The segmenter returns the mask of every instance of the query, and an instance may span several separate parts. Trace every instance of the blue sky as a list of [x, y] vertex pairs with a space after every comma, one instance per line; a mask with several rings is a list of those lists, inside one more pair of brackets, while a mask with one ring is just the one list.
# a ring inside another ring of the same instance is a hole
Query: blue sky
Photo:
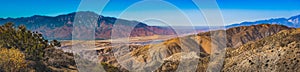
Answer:
[[[101, 15], [121, 18], [131, 20], [135, 20], [147, 23], [151, 25], [162, 25], [156, 20], [150, 21], [152, 20], [146, 20], [150, 17], [156, 17], [167, 18], [168, 23], [175, 25], [185, 25], [185, 23], [190, 21], [193, 25], [199, 25], [197, 26], [207, 25], [205, 21], [203, 16], [197, 7], [192, 1], [188, 0], [166, 0], [165, 3], [156, 2], [140, 3], [140, 0], [111, 0], [105, 7], [102, 11]], [[221, 10], [224, 20], [226, 24], [238, 23], [244, 21], [252, 21], [272, 18], [283, 17], [288, 18], [288, 17], [300, 14], [300, 0], [216, 0]], [[1, 0], [0, 4], [1, 8], [0, 18], [4, 18], [11, 17], [15, 18], [18, 17], [27, 17], [35, 15], [41, 15], [54, 16], [62, 14], [65, 14], [73, 12], [78, 11], [78, 7], [80, 7], [81, 0]], [[97, 11], [98, 7], [87, 7], [79, 10], [90, 11]], [[90, 4], [103, 4], [96, 0]], [[186, 19], [182, 19], [182, 17], [187, 17], [189, 21], [184, 21]], [[127, 13], [121, 13], [126, 10], [127, 10]]]

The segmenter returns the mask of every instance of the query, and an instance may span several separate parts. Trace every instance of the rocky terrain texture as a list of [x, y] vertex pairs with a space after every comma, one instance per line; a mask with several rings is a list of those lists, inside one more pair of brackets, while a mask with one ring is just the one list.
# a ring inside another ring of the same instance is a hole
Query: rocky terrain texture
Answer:
[[[224, 32], [224, 30], [210, 31], [211, 32], [200, 33], [196, 36], [195, 37], [201, 47], [204, 48], [205, 52], [210, 54], [210, 49], [214, 49], [212, 48], [210, 48], [214, 45], [221, 44], [216, 41], [221, 41], [217, 39], [221, 37], [227, 37], [223, 39], [225, 39], [226, 47], [230, 47], [233, 48], [238, 47], [244, 44], [249, 42], [258, 40], [265, 37], [270, 36], [277, 33], [282, 30], [287, 30], [292, 28], [290, 28], [282, 25], [270, 24], [259, 24], [261, 25], [244, 26], [236, 27], [228, 29]], [[224, 34], [225, 33], [227, 34]]]
[[285, 72], [292, 72], [292, 71], [296, 72], [300, 71], [299, 66], [299, 58], [300, 48], [299, 50], [300, 45], [299, 40], [300, 40], [299, 35], [300, 37], [300, 29], [294, 29], [290, 30], [284, 30], [280, 32], [277, 34], [262, 39], [254, 42], [248, 43], [240, 47], [233, 49], [229, 49], [227, 50], [225, 62], [223, 71], [249, 71], [247, 72], [254, 71], [265, 71], [269, 72], [271, 71], [280, 72], [284, 71]]
[[[171, 39], [161, 43], [141, 46], [137, 45], [138, 46], [124, 46], [108, 48], [101, 50], [99, 50], [101, 62], [104, 62], [112, 65], [113, 66], [117, 67], [122, 70], [132, 70], [136, 71], [145, 70], [153, 70], [157, 69], [156, 72], [175, 71], [198, 71], [203, 72], [207, 70], [212, 55], [221, 55], [217, 53], [213, 54], [211, 52], [214, 47], [221, 45], [225, 45], [229, 49], [239, 49], [240, 46], [260, 40], [273, 35], [283, 30], [289, 31], [290, 30], [294, 30], [294, 28], [290, 28], [285, 26], [279, 25], [262, 24], [260, 25], [246, 26], [236, 27], [225, 30], [209, 31], [211, 32], [200, 33], [196, 35], [193, 35]], [[227, 42], [223, 43], [218, 43], [218, 37], [224, 37], [224, 35]], [[194, 66], [198, 68], [187, 68], [191, 65], [196, 65]], [[215, 65], [219, 68], [223, 68], [223, 65]], [[127, 68], [122, 67], [121, 65], [128, 65]], [[156, 68], [151, 68], [158, 65], [162, 65]], [[213, 65], [221, 63], [213, 63], [212, 67]], [[239, 52], [244, 52], [242, 51], [236, 51]], [[232, 58], [235, 59], [240, 59], [238, 58]], [[179, 69], [179, 64], [181, 65]], [[226, 54], [230, 55], [229, 53]], [[225, 34], [226, 31], [226, 36]], [[244, 49], [247, 50], [249, 49]], [[237, 61], [232, 61], [235, 62]], [[223, 62], [226, 63], [228, 62]]]
[[[222, 30], [212, 31], [204, 33], [200, 33], [196, 35], [192, 35], [183, 37], [173, 38], [157, 44], [141, 45], [119, 45], [103, 49], [97, 50], [99, 61], [106, 71], [111, 72], [145, 71], [166, 72], [175, 71], [202, 72], [214, 70], [221, 71], [234, 71], [232, 72], [240, 71], [244, 71], [248, 72], [253, 71], [298, 71], [298, 65], [299, 61], [298, 52], [299, 43], [297, 42], [300, 38], [296, 38], [300, 36], [300, 29], [290, 28], [280, 25], [261, 24], [261, 25], [246, 26], [231, 28], [226, 30]], [[76, 71], [76, 67], [75, 69], [73, 63], [65, 62], [63, 61], [68, 61], [73, 57], [67, 54], [64, 60], [55, 59], [57, 57], [52, 57], [53, 59], [47, 60], [48, 67], [55, 67], [51, 70], [62, 71]], [[226, 45], [226, 53], [222, 54], [210, 52], [215, 46]], [[226, 38], [227, 43], [218, 43], [218, 37], [224, 37], [226, 31]], [[223, 59], [221, 58], [214, 61], [218, 56], [224, 57]], [[64, 64], [64, 63], [68, 65], [57, 65], [60, 64]], [[112, 45], [109, 42], [108, 45]], [[52, 52], [47, 54], [53, 54]]]
[[[272, 71], [279, 72], [296, 72], [300, 70], [299, 67], [299, 49], [300, 45], [299, 41], [300, 29], [290, 29], [288, 30], [283, 30], [278, 33], [255, 41], [249, 42], [239, 47], [235, 48], [227, 48], [226, 51], [225, 58], [222, 67], [222, 71], [227, 72], [251, 72], [255, 71], [268, 72]], [[211, 56], [207, 55], [202, 56], [198, 55], [200, 56], [198, 64], [196, 71], [203, 72], [207, 71]], [[178, 64], [182, 62], [171, 60], [167, 60], [161, 68], [157, 70], [158, 72], [171, 71], [176, 71], [177, 69]], [[190, 60], [183, 60], [184, 62], [188, 62]], [[172, 57], [174, 58], [172, 59], [176, 58], [178, 57]], [[176, 59], [174, 60], [178, 60], [180, 59]]]
[[[255, 41], [248, 42], [245, 44], [235, 48], [226, 48], [226, 52], [224, 60], [221, 69], [221, 71], [228, 72], [250, 72], [257, 71], [268, 72], [272, 71], [279, 72], [283, 72], [281, 71], [288, 72], [299, 71], [299, 48], [299, 42], [300, 29], [287, 29], [279, 32], [273, 35], [268, 36], [257, 40]], [[207, 71], [209, 69], [209, 65], [216, 66], [220, 66], [218, 65], [213, 65], [215, 64], [211, 59], [212, 55], [216, 55], [214, 54], [209, 54], [205, 53], [195, 54], [193, 58], [197, 58], [198, 62], [194, 62], [193, 63], [192, 58], [188, 59], [184, 59], [180, 61], [180, 56], [185, 58], [185, 55], [189, 56], [193, 56], [188, 54], [183, 54], [185, 52], [182, 52], [174, 54], [173, 55], [165, 59], [165, 61], [163, 65], [157, 70], [156, 69], [157, 72], [174, 71], [181, 71], [181, 69], [178, 69], [179, 64], [183, 62], [183, 66], [188, 66], [193, 64], [198, 63], [196, 70], [193, 70], [193, 68], [185, 68], [192, 71], [203, 72]], [[185, 62], [190, 62], [185, 65]]]

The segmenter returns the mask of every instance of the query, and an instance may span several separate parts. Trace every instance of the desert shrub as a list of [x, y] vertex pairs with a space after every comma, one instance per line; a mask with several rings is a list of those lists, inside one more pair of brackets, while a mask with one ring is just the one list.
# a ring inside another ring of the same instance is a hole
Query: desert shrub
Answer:
[[17, 49], [11, 48], [12, 49], [2, 48], [0, 50], [0, 72], [4, 71], [7, 72], [12, 72], [20, 71], [22, 70], [23, 72], [26, 67], [28, 65], [26, 64], [25, 55]]
[[[1, 59], [15, 59], [18, 57], [19, 57], [28, 62], [27, 68], [25, 69], [30, 69], [30, 70], [34, 69], [34, 71], [38, 71], [38, 72], [47, 70], [48, 71], [47, 65], [52, 65], [50, 64], [46, 64], [44, 63], [49, 63], [48, 60], [55, 59], [55, 62], [59, 60], [61, 60], [65, 58], [64, 56], [69, 56], [67, 55], [61, 55], [64, 53], [60, 53], [60, 55], [56, 54], [55, 55], [52, 53], [56, 53], [59, 51], [55, 50], [51, 50], [56, 46], [60, 46], [62, 44], [56, 40], [54, 40], [49, 43], [47, 39], [46, 41], [41, 34], [37, 32], [32, 32], [26, 29], [27, 28], [23, 25], [21, 25], [17, 27], [15, 27], [13, 23], [7, 23], [1, 26], [0, 27], [0, 47], [4, 47], [2, 48], [4, 52], [3, 54], [0, 54], [2, 56]], [[17, 64], [6, 64], [4, 63], [8, 63], [4, 60], [0, 60], [3, 64], [2, 65], [1, 70], [4, 70], [13, 69], [9, 71], [7, 72], [16, 72], [12, 70], [17, 70], [21, 67]], [[69, 61], [62, 61], [62, 62], [58, 62], [59, 64], [57, 65], [62, 65], [67, 64], [63, 62], [68, 62]], [[14, 67], [10, 66], [6, 66], [4, 67], [3, 65], [18, 65]], [[4, 54], [8, 51], [9, 53], [8, 54]], [[45, 52], [49, 50], [50, 50], [50, 52]], [[48, 56], [45, 56], [46, 53], [47, 53]], [[12, 55], [16, 55], [17, 56], [12, 56]], [[7, 60], [10, 61], [14, 61], [12, 60]], [[12, 62], [7, 62], [10, 63], [14, 63]], [[18, 59], [16, 60], [20, 60], [22, 59]], [[10, 50], [12, 50], [14, 51], [9, 51]], [[7, 49], [9, 49], [8, 50], [4, 50]], [[67, 58], [70, 59], [70, 57]]]
[[37, 61], [41, 60], [44, 54], [44, 50], [47, 48], [50, 48], [56, 46], [60, 46], [60, 42], [59, 42], [56, 40], [51, 41], [51, 43], [52, 44], [48, 45], [48, 41], [43, 38], [42, 34], [41, 34], [37, 32], [32, 32], [26, 29], [27, 28], [23, 25], [21, 25], [17, 27], [15, 27], [13, 23], [7, 23], [1, 26], [0, 27], [0, 45], [1, 47], [10, 48], [16, 48], [25, 53], [25, 58], [28, 60], [32, 60]]
[[25, 53], [26, 57], [26, 59], [31, 60], [36, 60], [36, 61], [41, 59], [43, 55], [43, 50], [48, 46], [44, 39], [43, 39], [42, 35], [36, 32], [32, 32], [25, 29], [27, 28], [23, 25], [22, 25], [17, 28], [15, 28], [13, 23], [7, 23], [2, 26], [0, 26], [0, 46], [7, 48], [16, 48]]

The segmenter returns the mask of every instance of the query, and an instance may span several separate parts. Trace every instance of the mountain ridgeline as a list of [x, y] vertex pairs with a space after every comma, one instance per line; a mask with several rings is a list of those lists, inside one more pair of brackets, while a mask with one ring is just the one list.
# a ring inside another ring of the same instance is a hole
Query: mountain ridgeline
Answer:
[[[74, 22], [75, 18], [77, 22], [77, 23], [81, 23], [84, 25], [94, 25], [91, 27], [95, 27], [95, 33], [91, 32], [86, 33], [84, 34], [95, 35], [96, 40], [97, 39], [111, 39], [112, 29], [115, 24], [117, 20], [118, 22], [123, 27], [118, 27], [119, 32], [120, 31], [125, 30], [134, 26], [134, 28], [131, 32], [130, 36], [134, 37], [138, 36], [142, 36], [163, 35], [172, 35], [176, 33], [171, 29], [172, 28], [166, 27], [149, 26], [143, 23], [135, 21], [130, 21], [122, 19], [119, 19], [111, 17], [105, 17], [92, 12], [75, 12], [69, 14], [56, 16], [54, 17], [37, 15], [30, 17], [12, 18], [0, 19], [0, 24], [3, 24], [9, 22], [13, 22], [17, 26], [21, 25], [25, 25], [28, 29], [32, 31], [36, 31], [42, 33], [45, 37], [47, 39], [62, 39], [60, 40], [72, 39], [72, 34]], [[88, 31], [88, 29], [80, 28], [84, 29], [80, 31]], [[77, 15], [77, 18], [74, 17]]]
[[[83, 25], [91, 25], [91, 27], [95, 27], [95, 31], [90, 31], [89, 33], [90, 28], [80, 28], [81, 30], [79, 31], [88, 31], [81, 35], [95, 35], [95, 39], [111, 39], [112, 33], [114, 29], [115, 30], [119, 31], [116, 36], [121, 37], [129, 33], [131, 37], [143, 36], [162, 35], [174, 35], [176, 34], [174, 30], [169, 26], [160, 27], [158, 26], [148, 26], [147, 24], [135, 21], [131, 21], [122, 19], [118, 19], [113, 17], [106, 17], [95, 13], [93, 12], [83, 11], [81, 12], [76, 12], [63, 15], [55, 16], [54, 17], [48, 16], [35, 15], [30, 17], [12, 18], [5, 18], [7, 19], [0, 18], [0, 24], [5, 24], [3, 23], [11, 22], [16, 23], [14, 24], [18, 26], [21, 25], [25, 25], [28, 29], [32, 31], [36, 31], [43, 34], [44, 35], [46, 39], [51, 39], [68, 40], [72, 39], [72, 31], [76, 31], [74, 26], [74, 23], [79, 23]], [[299, 23], [300, 15], [297, 16], [295, 16], [288, 18], [275, 18], [266, 20], [262, 20], [251, 22], [244, 22], [236, 24], [232, 24], [225, 27], [230, 28], [242, 26], [248, 26], [262, 24], [278, 24], [296, 28], [300, 27], [300, 21]], [[135, 28], [133, 30], [129, 32], [124, 32], [127, 30], [131, 28]], [[202, 29], [202, 31], [207, 31], [210, 29], [207, 27]], [[118, 28], [114, 28], [115, 24], [120, 25]], [[188, 33], [191, 32], [189, 29], [188, 31], [184, 33]], [[78, 34], [79, 36], [82, 34]], [[183, 31], [185, 30], [180, 30]]]
[[[214, 47], [218, 45], [222, 45], [224, 46], [233, 48], [238, 47], [249, 42], [258, 40], [262, 38], [270, 36], [279, 32], [282, 30], [286, 30], [293, 29], [286, 26], [274, 24], [262, 24], [258, 25], [246, 26], [235, 27], [225, 30], [221, 30], [211, 31], [207, 32], [199, 33], [196, 35], [186, 36], [188, 37], [195, 40], [200, 46], [204, 51], [206, 53], [210, 54], [211, 52], [212, 47]], [[179, 40], [173, 39], [167, 41], [164, 43], [169, 44], [166, 46], [171, 46], [175, 45], [172, 43], [174, 43], [177, 45], [181, 45]], [[221, 43], [218, 42], [221, 37], [227, 37], [223, 39], [227, 42]], [[184, 41], [184, 39], [180, 40], [183, 41]]]
[[252, 22], [244, 22], [236, 24], [232, 24], [225, 27], [229, 28], [241, 26], [247, 26], [261, 24], [275, 24], [286, 25], [284, 26], [299, 28], [300, 26], [300, 21], [299, 23], [300, 19], [300, 15], [296, 15], [298, 16], [293, 16], [289, 18], [275, 18], [264, 20], [260, 20]]

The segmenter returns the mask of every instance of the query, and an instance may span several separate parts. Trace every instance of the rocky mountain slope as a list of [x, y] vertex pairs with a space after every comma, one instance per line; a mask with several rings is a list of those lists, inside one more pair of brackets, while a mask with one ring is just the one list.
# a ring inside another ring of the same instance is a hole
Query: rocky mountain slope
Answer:
[[[226, 51], [225, 57], [223, 61], [224, 61], [221, 68], [220, 66], [222, 72], [257, 72], [255, 71], [262, 72], [296, 72], [300, 71], [299, 66], [299, 60], [300, 62], [299, 55], [300, 51], [299, 47], [300, 47], [299, 39], [300, 33], [300, 29], [291, 29], [289, 30], [283, 30], [276, 34], [251, 42], [249, 42], [243, 45], [236, 48], [227, 48]], [[192, 60], [190, 59], [185, 59], [180, 61], [180, 58], [177, 57], [182, 55], [175, 54], [168, 58], [163, 65], [157, 71], [156, 69], [157, 72], [174, 71], [178, 71], [178, 67], [180, 63], [189, 62]], [[198, 54], [198, 58], [194, 57], [199, 60], [196, 70], [198, 72], [206, 72], [209, 67], [209, 65], [214, 64], [211, 60], [211, 55], [204, 54], [202, 53], [203, 54]], [[187, 55], [189, 54], [180, 53], [179, 54]]]
[[[279, 32], [273, 35], [267, 36], [257, 40], [249, 42], [235, 48], [226, 48], [226, 52], [224, 61], [220, 68], [222, 71], [227, 72], [233, 72], [244, 71], [248, 72], [259, 71], [265, 72], [263, 71], [273, 71], [277, 72], [282, 71], [288, 72], [295, 71], [299, 71], [299, 51], [300, 43], [297, 41], [299, 41], [300, 29], [287, 29]], [[218, 55], [216, 54], [209, 54], [203, 53], [197, 54], [192, 58], [187, 59], [180, 59], [180, 56], [185, 58], [185, 55], [189, 56], [193, 56], [193, 55], [185, 54], [184, 52], [180, 52], [172, 55], [165, 59], [164, 63], [157, 71], [156, 69], [157, 72], [172, 71], [178, 71], [179, 64], [183, 64], [185, 66], [190, 66], [188, 65], [192, 63], [196, 63], [198, 64], [194, 71], [205, 72], [209, 67], [209, 65], [216, 66], [220, 66], [218, 65], [213, 65], [215, 64], [211, 59], [212, 55]], [[193, 62], [193, 58], [194, 58], [198, 60], [200, 62]], [[193, 71], [193, 68], [185, 68], [188, 69]], [[185, 63], [185, 62], [189, 62], [190, 63]]]
[[294, 29], [290, 30], [284, 30], [280, 32], [277, 34], [262, 39], [254, 42], [248, 43], [240, 47], [233, 49], [228, 49], [226, 55], [225, 63], [223, 71], [268, 71], [268, 72], [272, 71], [279, 72], [279, 71], [290, 72], [294, 71], [296, 72], [300, 71], [299, 66], [300, 62], [299, 64], [300, 42], [299, 44], [300, 37], [299, 39], [300, 33], [300, 29]]
[[[99, 57], [102, 61], [113, 65], [121, 69], [128, 70], [153, 70], [155, 69], [150, 67], [157, 65], [162, 64], [156, 71], [160, 72], [169, 71], [176, 71], [178, 64], [187, 65], [194, 64], [198, 65], [198, 68], [187, 68], [183, 67], [184, 71], [188, 70], [191, 71], [205, 71], [208, 67], [207, 65], [210, 59], [211, 52], [213, 48], [219, 45], [224, 45], [228, 48], [230, 47], [237, 48], [242, 45], [251, 42], [273, 35], [283, 30], [290, 30], [294, 28], [290, 28], [281, 25], [261, 24], [262, 25], [245, 26], [232, 28], [225, 30], [209, 31], [211, 32], [200, 33], [196, 35], [192, 35], [183, 37], [174, 38], [158, 44], [153, 44], [142, 46], [122, 46], [100, 50], [99, 51]], [[218, 43], [218, 37], [225, 37], [225, 31], [226, 35], [227, 42], [223, 43]], [[127, 68], [121, 67], [121, 65], [129, 66]], [[212, 35], [215, 38], [211, 38]], [[179, 63], [183, 61], [185, 63]]]
[[[138, 36], [142, 36], [163, 35], [172, 35], [176, 33], [171, 29], [172, 28], [166, 27], [149, 26], [143, 23], [135, 21], [132, 21], [110, 17], [105, 17], [92, 12], [76, 12], [68, 14], [56, 16], [54, 17], [37, 15], [30, 17], [12, 18], [0, 19], [0, 24], [3, 24], [8, 22], [12, 22], [16, 24], [17, 26], [21, 25], [21, 24], [26, 26], [29, 30], [33, 31], [37, 31], [41, 33], [45, 36], [46, 39], [72, 39], [72, 34], [75, 17], [75, 15], [78, 15], [78, 18], [76, 18], [77, 23], [82, 23], [82, 25], [94, 25], [91, 27], [95, 27], [95, 34], [91, 32], [86, 34], [93, 35], [95, 35], [96, 40], [97, 39], [110, 39], [112, 31], [112, 27], [115, 25], [116, 21], [120, 21], [117, 24], [123, 26], [116, 29], [121, 31], [133, 27], [135, 28], [131, 31], [131, 36], [135, 37]], [[84, 29], [81, 31], [87, 31], [88, 33], [87, 29], [82, 28], [80, 29]]]
[[[194, 36], [196, 42], [204, 49], [206, 53], [210, 54], [211, 52], [210, 48], [211, 49], [213, 49], [212, 47], [215, 45], [222, 44], [226, 46], [226, 47], [230, 47], [234, 48], [244, 44], [248, 42], [254, 41], [277, 33], [278, 32], [282, 30], [287, 30], [292, 28], [290, 28], [282, 25], [270, 24], [259, 24], [261, 25], [244, 26], [236, 27], [228, 29], [224, 31], [225, 30], [221, 30], [206, 32], [197, 34], [197, 36]], [[222, 37], [226, 37], [224, 41], [224, 43], [219, 43], [216, 41], [220, 41], [217, 39]], [[227, 34], [224, 34], [225, 33]]]
[[[300, 35], [300, 29], [290, 28], [280, 25], [262, 24], [260, 25], [246, 26], [236, 27], [225, 30], [209, 31], [211, 32], [200, 33], [196, 35], [193, 35], [171, 39], [161, 43], [156, 44], [142, 45], [119, 45], [98, 50], [97, 50], [99, 61], [103, 65], [109, 68], [105, 68], [106, 70], [127, 72], [128, 71], [142, 71], [144, 70], [148, 71], [163, 72], [173, 71], [204, 72], [208, 70], [225, 71], [260, 71], [297, 71], [298, 57], [298, 49], [300, 43], [297, 42], [300, 38], [296, 38]], [[220, 45], [226, 46], [226, 50], [224, 54], [214, 52], [213, 54], [212, 49]], [[225, 43], [219, 43], [219, 37], [224, 37], [226, 32], [226, 38]], [[218, 57], [222, 57], [219, 60]], [[217, 58], [217, 62], [215, 61]]]
[[[178, 52], [174, 53], [166, 59], [163, 65], [160, 69], [157, 70], [158, 72], [163, 71], [175, 71], [179, 69], [177, 67], [179, 63], [187, 66], [193, 62], [198, 64], [196, 70], [193, 70], [196, 71], [200, 71], [204, 72], [208, 68], [208, 62], [212, 63], [211, 67], [212, 66], [216, 66], [216, 68], [222, 68], [222, 65], [216, 65], [222, 63], [217, 63], [213, 62], [210, 60], [212, 56], [210, 55], [219, 55], [219, 53], [217, 54], [211, 54], [213, 49], [220, 48], [217, 46], [226, 46], [226, 48], [235, 48], [247, 43], [262, 39], [263, 38], [270, 36], [279, 32], [283, 30], [288, 30], [292, 29], [285, 26], [279, 25], [262, 24], [260, 25], [244, 26], [227, 29], [226, 31], [220, 30], [207, 32], [203, 33], [199, 33], [198, 35], [194, 36], [189, 36], [197, 43], [196, 45], [200, 46], [200, 54], [199, 52], [195, 55], [186, 55], [189, 56], [194, 56], [192, 57], [184, 60], [180, 59], [180, 56], [185, 57], [185, 52]], [[180, 40], [185, 42], [177, 42], [178, 46], [176, 47], [187, 47], [181, 44], [182, 43], [186, 43], [185, 40]], [[221, 39], [225, 36], [224, 32], [225, 34], [226, 32], [226, 39], [228, 39], [223, 41], [219, 39]], [[168, 43], [172, 43], [174, 41], [165, 41]], [[198, 63], [193, 60], [194, 59], [195, 59], [199, 61]], [[166, 47], [171, 47], [175, 45], [168, 44], [172, 46], [168, 46]], [[219, 43], [224, 41], [228, 41], [224, 43]], [[183, 62], [185, 63], [180, 63], [180, 61], [185, 61]], [[193, 71], [191, 67], [189, 70]], [[194, 45], [190, 45], [188, 46], [192, 46]], [[186, 63], [184, 62], [188, 62], [189, 63]]]

